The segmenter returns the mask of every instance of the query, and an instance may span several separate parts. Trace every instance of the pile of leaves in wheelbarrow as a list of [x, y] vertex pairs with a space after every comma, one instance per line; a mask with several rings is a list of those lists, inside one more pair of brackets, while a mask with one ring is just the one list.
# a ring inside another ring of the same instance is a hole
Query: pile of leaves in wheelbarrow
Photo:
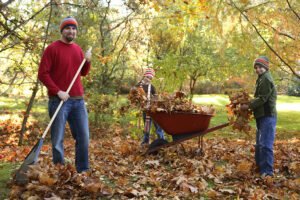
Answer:
[[146, 108], [146, 103], [147, 99], [145, 95], [145, 93], [142, 88], [134, 88], [136, 89], [132, 89], [129, 95], [129, 99], [132, 105], [138, 106], [142, 109], [146, 110], [150, 110], [152, 112], [181, 112], [194, 113], [205, 114], [214, 115], [215, 113], [215, 108], [211, 105], [197, 105], [193, 104], [191, 100], [187, 96], [184, 92], [177, 92], [173, 94], [164, 93], [160, 94], [151, 100], [149, 108]]
[[229, 121], [232, 126], [233, 130], [237, 130], [248, 134], [251, 130], [251, 127], [249, 123], [252, 118], [252, 112], [250, 109], [246, 110], [242, 110], [241, 107], [244, 104], [249, 105], [250, 103], [251, 98], [248, 92], [244, 90], [239, 90], [241, 91], [236, 91], [229, 94], [230, 102], [230, 104], [226, 105], [228, 116]]

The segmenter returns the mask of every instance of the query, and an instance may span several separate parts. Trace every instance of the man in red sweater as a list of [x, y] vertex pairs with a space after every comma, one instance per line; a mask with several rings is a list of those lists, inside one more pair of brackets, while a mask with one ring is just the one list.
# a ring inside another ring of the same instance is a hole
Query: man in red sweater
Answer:
[[82, 172], [89, 169], [88, 153], [89, 137], [88, 115], [83, 97], [84, 92], [80, 76], [78, 76], [68, 95], [66, 91], [70, 84], [84, 58], [86, 58], [86, 62], [81, 71], [81, 76], [87, 75], [90, 69], [91, 53], [87, 52], [84, 57], [83, 52], [79, 45], [78, 45], [72, 41], [76, 38], [78, 23], [73, 17], [66, 17], [61, 23], [60, 27], [61, 35], [61, 39], [54, 42], [47, 47], [44, 52], [39, 66], [38, 77], [41, 82], [47, 87], [49, 98], [48, 109], [50, 117], [52, 117], [62, 99], [64, 103], [60, 110], [51, 127], [51, 135], [53, 158], [54, 164], [64, 164], [64, 146], [63, 146], [65, 127], [67, 120], [70, 126], [73, 138], [76, 140], [75, 149], [75, 162], [77, 171]]

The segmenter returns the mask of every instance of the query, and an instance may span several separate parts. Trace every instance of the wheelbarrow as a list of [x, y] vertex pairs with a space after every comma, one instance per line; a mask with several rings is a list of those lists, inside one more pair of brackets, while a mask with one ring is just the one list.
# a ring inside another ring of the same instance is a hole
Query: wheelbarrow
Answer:
[[146, 113], [151, 116], [151, 117], [167, 134], [171, 135], [173, 140], [172, 142], [168, 142], [162, 139], [158, 139], [154, 141], [150, 144], [146, 154], [150, 154], [156, 152], [160, 149], [169, 147], [175, 145], [180, 144], [185, 141], [192, 139], [199, 136], [198, 144], [202, 153], [203, 153], [203, 136], [209, 133], [223, 128], [229, 126], [229, 123], [225, 123], [211, 128], [209, 128], [209, 124], [211, 119], [214, 115], [197, 113], [177, 112], [150, 112], [150, 111]]

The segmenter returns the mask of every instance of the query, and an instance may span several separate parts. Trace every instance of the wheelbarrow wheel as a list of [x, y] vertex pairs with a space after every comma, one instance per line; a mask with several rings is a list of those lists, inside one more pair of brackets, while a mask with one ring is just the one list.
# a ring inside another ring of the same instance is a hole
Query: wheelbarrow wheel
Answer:
[[[149, 146], [149, 151], [150, 151], [155, 148], [168, 143], [168, 141], [164, 139], [157, 139], [153, 141]], [[157, 151], [152, 152], [149, 154], [156, 154], [158, 153], [158, 149]]]

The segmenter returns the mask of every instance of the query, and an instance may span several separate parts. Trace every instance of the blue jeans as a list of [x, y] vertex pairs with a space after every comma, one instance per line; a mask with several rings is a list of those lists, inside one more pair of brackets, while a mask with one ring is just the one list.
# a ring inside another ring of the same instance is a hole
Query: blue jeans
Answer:
[[273, 148], [275, 136], [276, 128], [276, 121], [277, 121], [276, 117], [266, 116], [267, 117], [263, 117], [256, 119], [257, 132], [256, 133], [255, 157], [256, 164], [259, 168], [260, 172], [260, 174], [264, 174], [273, 175], [273, 169], [274, 157]]
[[[164, 139], [164, 132], [162, 128], [155, 122], [153, 120], [153, 124], [154, 124], [157, 136], [160, 139]], [[144, 132], [144, 137], [143, 142], [149, 143], [150, 131], [148, 132]], [[146, 114], [147, 113], [143, 112], [143, 119], [145, 125], [146, 119]], [[151, 117], [150, 119], [150, 125], [149, 125], [151, 128], [152, 121]]]
[[[64, 102], [53, 123], [51, 127], [51, 135], [53, 158], [53, 163], [55, 164], [59, 163], [64, 165], [64, 144], [63, 146], [65, 127], [67, 120], [71, 129], [72, 136], [76, 140], [75, 147], [75, 163], [77, 171], [81, 172], [89, 169], [88, 153], [89, 139], [89, 135], [88, 116], [86, 107], [83, 99], [69, 99], [65, 102]], [[50, 98], [48, 105], [49, 116], [52, 117], [61, 100], [57, 98]]]

